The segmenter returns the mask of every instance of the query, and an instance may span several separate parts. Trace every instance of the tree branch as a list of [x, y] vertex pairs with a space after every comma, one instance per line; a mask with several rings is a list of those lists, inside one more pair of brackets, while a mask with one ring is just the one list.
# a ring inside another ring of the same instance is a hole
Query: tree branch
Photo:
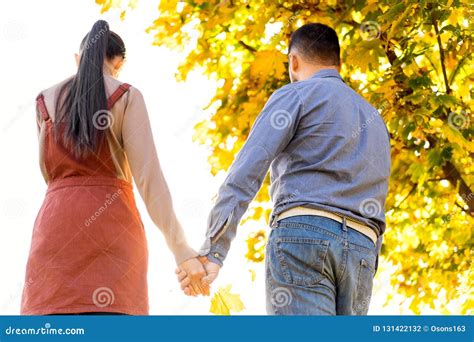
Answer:
[[471, 52], [467, 52], [461, 59], [457, 64], [455, 68], [451, 73], [449, 81], [450, 86], [451, 85], [455, 79], [459, 71], [463, 67], [465, 62], [469, 60], [472, 54]]
[[[469, 207], [469, 215], [474, 216], [474, 194], [462, 177], [460, 173], [450, 161], [447, 161], [443, 167], [444, 178], [445, 178], [450, 182], [453, 187], [457, 188], [459, 182], [459, 186], [458, 193], [463, 199]], [[396, 65], [398, 58], [395, 53], [393, 43], [386, 41], [385, 51], [390, 64], [394, 67], [396, 66], [398, 72], [402, 72], [400, 65]], [[442, 57], [443, 74], [445, 77], [447, 93], [451, 91], [447, 82], [446, 70], [444, 64], [444, 51]], [[427, 139], [430, 143], [431, 148], [434, 148], [437, 142], [436, 137], [427, 134]], [[384, 31], [381, 36], [381, 40], [387, 35]], [[403, 83], [395, 77], [395, 83]], [[412, 89], [408, 89], [407, 94], [408, 94], [414, 91]], [[438, 33], [438, 43], [441, 43]], [[434, 31], [438, 31], [437, 26]], [[442, 49], [441, 44], [440, 46], [440, 52]]]
[[471, 190], [467, 184], [463, 179], [461, 175], [454, 165], [448, 160], [443, 167], [443, 171], [447, 180], [456, 188], [459, 182], [459, 188], [458, 192], [468, 207], [468, 214], [474, 217], [474, 194]]
[[441, 40], [439, 29], [436, 21], [432, 12], [431, 16], [432, 24], [434, 28], [437, 37], [437, 41], [439, 48], [441, 66], [447, 94], [451, 94], [451, 88], [450, 88], [445, 65], [445, 56], [444, 51]]
[[241, 40], [240, 39], [239, 44], [248, 50], [254, 53], [258, 51], [253, 47], [247, 44]]
[[410, 196], [414, 193], [417, 188], [418, 184], [419, 183], [414, 183], [411, 189], [408, 193], [398, 204], [391, 208], [389, 209], [391, 210], [395, 209], [399, 209], [402, 203], [404, 203], [408, 198]]

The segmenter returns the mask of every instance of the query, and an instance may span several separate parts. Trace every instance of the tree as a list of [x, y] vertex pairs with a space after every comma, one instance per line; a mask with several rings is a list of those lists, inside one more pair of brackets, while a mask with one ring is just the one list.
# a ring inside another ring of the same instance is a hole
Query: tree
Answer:
[[[178, 79], [185, 81], [189, 70], [198, 69], [219, 81], [219, 87], [209, 105], [210, 118], [195, 126], [195, 140], [210, 147], [209, 161], [213, 174], [228, 169], [243, 144], [256, 117], [271, 93], [288, 82], [286, 53], [289, 38], [293, 30], [307, 22], [320, 22], [334, 27], [340, 38], [343, 62], [342, 74], [345, 81], [379, 109], [387, 125], [391, 137], [392, 157], [392, 173], [386, 208], [388, 227], [382, 252], [381, 275], [390, 265], [393, 293], [402, 294], [413, 312], [419, 313], [428, 306], [442, 313], [472, 314], [474, 305], [472, 257], [474, 218], [473, 169], [472, 158], [474, 154], [472, 116], [472, 20], [474, 13], [467, 0], [419, 1], [329, 0], [284, 1], [240, 0], [210, 1], [202, 0], [180, 1], [161, 1], [156, 19], [146, 31], [154, 36], [154, 44], [172, 48], [193, 47], [178, 71]], [[252, 205], [249, 219], [258, 219], [269, 215], [268, 178]], [[254, 247], [261, 239], [261, 234], [250, 237], [248, 259], [261, 263], [261, 246]], [[96, 0], [106, 11], [112, 4], [120, 8], [116, 0]], [[386, 301], [395, 300], [390, 295]]]

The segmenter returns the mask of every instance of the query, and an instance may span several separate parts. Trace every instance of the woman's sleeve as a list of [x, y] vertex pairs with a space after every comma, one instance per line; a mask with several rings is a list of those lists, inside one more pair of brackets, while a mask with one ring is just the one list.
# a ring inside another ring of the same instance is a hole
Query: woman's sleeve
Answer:
[[169, 189], [161, 168], [157, 154], [146, 106], [142, 94], [138, 89], [131, 87], [129, 91], [127, 104], [125, 110], [122, 127], [122, 137], [124, 147], [134, 180], [151, 218], [163, 233], [167, 243], [174, 255], [178, 264], [198, 254], [188, 246], [183, 230], [175, 214]]
[[40, 138], [41, 126], [41, 116], [36, 103], [36, 122], [37, 132], [37, 136], [38, 140]]

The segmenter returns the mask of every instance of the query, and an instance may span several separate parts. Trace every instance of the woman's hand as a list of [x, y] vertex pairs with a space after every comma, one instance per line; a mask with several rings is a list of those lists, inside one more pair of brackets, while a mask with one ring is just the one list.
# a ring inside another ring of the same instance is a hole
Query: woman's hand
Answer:
[[[209, 295], [210, 289], [210, 285], [217, 277], [220, 269], [219, 265], [209, 261], [206, 256], [202, 256], [197, 258], [204, 267], [206, 273], [205, 277], [201, 278], [201, 286], [207, 290], [206, 295]], [[183, 291], [186, 295], [191, 296], [195, 296], [195, 290], [190, 286], [191, 280], [186, 271], [182, 269], [178, 266], [176, 270], [177, 277]]]
[[188, 295], [196, 296], [200, 294], [207, 296], [210, 294], [210, 289], [209, 285], [202, 281], [202, 280], [207, 274], [202, 263], [196, 258], [191, 258], [179, 264], [177, 269], [178, 279], [180, 278], [180, 273], [182, 276], [181, 284], [181, 288], [183, 291], [187, 289]]

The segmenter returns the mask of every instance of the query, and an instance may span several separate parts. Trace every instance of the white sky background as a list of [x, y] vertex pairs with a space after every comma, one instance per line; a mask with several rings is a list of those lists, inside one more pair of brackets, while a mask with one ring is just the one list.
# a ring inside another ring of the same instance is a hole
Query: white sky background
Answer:
[[[0, 190], [0, 314], [18, 314], [26, 264], [34, 221], [47, 190], [38, 165], [38, 148], [36, 132], [34, 100], [38, 93], [74, 73], [76, 68], [73, 54], [77, 51], [81, 40], [98, 18], [108, 20], [112, 30], [116, 32], [124, 39], [127, 49], [127, 61], [119, 80], [132, 84], [143, 92], [149, 112], [159, 156], [174, 199], [176, 210], [193, 247], [200, 248], [212, 199], [225, 175], [211, 176], [206, 159], [206, 148], [191, 141], [194, 124], [207, 116], [202, 109], [214, 94], [215, 84], [196, 72], [191, 75], [186, 83], [177, 83], [174, 77], [179, 61], [185, 56], [152, 45], [152, 36], [143, 32], [157, 16], [157, 1], [139, 1], [137, 9], [128, 12], [125, 21], [120, 21], [117, 10], [100, 15], [100, 7], [91, 0], [62, 1], [58, 0], [31, 1], [10, 1], [3, 4], [0, 14], [0, 104], [2, 108], [0, 118], [0, 154], [2, 158], [0, 173], [2, 184]], [[210, 298], [188, 298], [181, 293], [174, 274], [175, 263], [158, 229], [153, 225], [139, 196], [136, 191], [137, 204], [146, 228], [149, 248], [149, 293], [151, 314], [209, 314]], [[232, 283], [234, 292], [240, 294], [247, 309], [239, 314], [265, 314], [264, 283], [263, 264], [253, 265], [246, 261], [245, 254], [247, 233], [265, 226], [264, 222], [248, 224], [241, 227], [215, 287]], [[382, 308], [382, 297], [375, 294], [370, 313], [390, 313]], [[250, 268], [257, 271], [255, 283], [251, 281]], [[396, 313], [401, 309], [392, 308], [391, 313]]]

